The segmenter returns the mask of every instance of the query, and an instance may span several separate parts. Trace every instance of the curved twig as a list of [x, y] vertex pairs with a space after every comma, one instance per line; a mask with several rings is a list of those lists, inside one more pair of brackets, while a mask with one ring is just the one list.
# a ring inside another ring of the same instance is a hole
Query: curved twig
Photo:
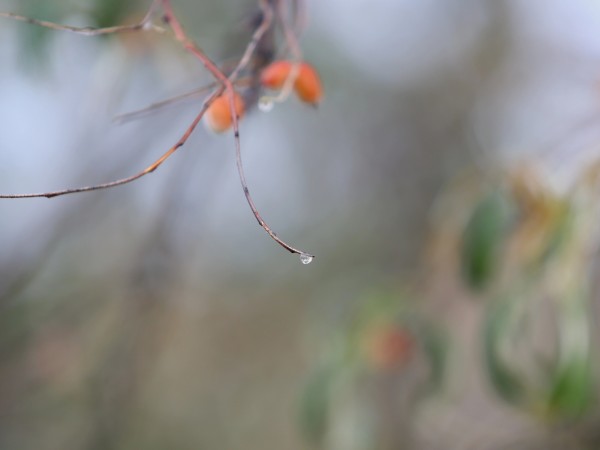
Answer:
[[152, 17], [158, 4], [158, 0], [154, 0], [144, 18], [138, 23], [130, 25], [115, 26], [102, 28], [86, 27], [79, 27], [57, 24], [52, 22], [41, 20], [31, 18], [12, 13], [4, 12], [0, 12], [0, 17], [7, 18], [59, 31], [64, 31], [89, 36], [94, 36], [111, 34], [115, 33], [136, 31], [148, 29], [156, 31], [160, 31], [163, 29], [151, 23]]
[[288, 251], [308, 257], [313, 258], [314, 256], [292, 246], [279, 238], [262, 218], [251, 197], [246, 181], [242, 163], [239, 127], [239, 118], [236, 113], [234, 91], [232, 81], [249, 61], [261, 38], [271, 25], [272, 17], [272, 10], [266, 1], [261, 1], [261, 7], [263, 11], [263, 16], [261, 24], [256, 31], [238, 65], [229, 78], [225, 74], [187, 37], [181, 24], [173, 13], [169, 0], [162, 0], [165, 13], [165, 20], [172, 28], [176, 38], [189, 51], [197, 57], [205, 66], [223, 85], [223, 89], [228, 97], [232, 120], [236, 152], [236, 162], [240, 179], [246, 199], [253, 213], [259, 224], [271, 238]]
[[182, 146], [183, 146], [199, 123], [212, 101], [219, 95], [219, 91], [217, 91], [206, 100], [202, 109], [176, 144], [173, 146], [159, 158], [149, 166], [143, 170], [131, 176], [119, 179], [111, 182], [88, 186], [60, 190], [40, 193], [14, 194], [4, 194], [0, 195], [0, 199], [35, 198], [51, 198], [59, 196], [83, 192], [86, 192], [110, 188], [130, 183], [154, 171]]
[[193, 90], [161, 101], [156, 102], [142, 108], [117, 115], [113, 117], [113, 121], [120, 124], [137, 119], [147, 114], [161, 109], [165, 107], [170, 106], [179, 101], [196, 97], [204, 94], [211, 89], [216, 88], [216, 83], [212, 83]]
[[[154, 0], [142, 21], [136, 24], [103, 28], [79, 27], [66, 26], [9, 13], [0, 13], [0, 17], [5, 17], [56, 30], [65, 31], [92, 36], [145, 29], [162, 30], [151, 23], [152, 17], [158, 4], [162, 4], [164, 12], [163, 20], [170, 26], [176, 39], [189, 52], [195, 56], [221, 85], [211, 95], [204, 103], [203, 108], [186, 130], [178, 142], [147, 168], [133, 175], [107, 183], [40, 193], [16, 194], [0, 194], [0, 199], [33, 198], [45, 197], [50, 198], [64, 195], [110, 188], [130, 183], [154, 171], [161, 165], [186, 142], [195, 129], [210, 105], [224, 91], [228, 98], [232, 119], [232, 126], [234, 135], [237, 169], [247, 202], [259, 224], [273, 240], [292, 253], [299, 254], [309, 262], [313, 256], [288, 244], [277, 236], [260, 215], [249, 192], [242, 163], [239, 127], [239, 118], [236, 113], [234, 83], [244, 69], [250, 62], [262, 38], [272, 25], [273, 19], [273, 10], [269, 0], [260, 0], [262, 15], [261, 23], [254, 33], [235, 69], [228, 76], [188, 37], [173, 11], [169, 0]], [[278, 9], [288, 43], [297, 57], [299, 50], [295, 37], [285, 22], [285, 14], [279, 5]], [[146, 112], [151, 109], [171, 103], [174, 99], [170, 99], [121, 117], [125, 117]], [[292, 84], [295, 77], [292, 77], [285, 83]], [[292, 73], [297, 72], [296, 66]]]

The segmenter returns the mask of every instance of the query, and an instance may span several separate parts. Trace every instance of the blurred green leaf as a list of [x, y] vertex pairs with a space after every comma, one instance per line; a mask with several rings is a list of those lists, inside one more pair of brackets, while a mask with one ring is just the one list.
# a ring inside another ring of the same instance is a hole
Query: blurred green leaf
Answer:
[[321, 442], [327, 429], [330, 399], [330, 393], [335, 371], [330, 367], [324, 367], [315, 372], [309, 380], [303, 392], [300, 403], [300, 419], [301, 427], [307, 439], [312, 443], [317, 443]]
[[583, 358], [577, 358], [561, 369], [557, 375], [551, 390], [549, 398], [549, 409], [552, 415], [567, 416], [578, 416], [586, 412], [593, 403], [593, 380], [590, 365], [588, 360]]
[[[67, 16], [73, 13], [85, 15], [87, 25], [97, 27], [105, 27], [121, 24], [130, 16], [139, 10], [140, 16], [145, 12], [147, 5], [143, 5], [139, 1], [103, 0], [95, 0], [90, 9], [83, 6], [83, 1], [81, 7], [75, 6], [68, 2], [58, 0], [54, 1], [20, 0], [16, 13], [28, 17], [63, 24]], [[30, 25], [20, 23], [19, 32], [21, 36], [21, 41], [23, 60], [28, 66], [37, 67], [44, 64], [47, 60], [46, 53], [46, 47], [56, 33], [61, 33], [41, 26]]]
[[[578, 417], [588, 411], [594, 402], [595, 382], [591, 368], [590, 339], [586, 296], [576, 294], [561, 298], [555, 306], [559, 341], [559, 345], [552, 362], [545, 361], [543, 365], [543, 375], [529, 380], [520, 372], [501, 354], [503, 346], [516, 344], [508, 340], [515, 338], [516, 329], [515, 324], [522, 318], [522, 314], [532, 314], [521, 307], [523, 302], [527, 302], [529, 298], [524, 295], [517, 295], [505, 298], [495, 303], [489, 310], [484, 328], [484, 356], [490, 380], [497, 393], [509, 403], [523, 407], [547, 419], [562, 419]], [[535, 359], [535, 354], [532, 348], [530, 363], [539, 366], [541, 362]]]
[[516, 373], [510, 369], [504, 360], [501, 353], [501, 347], [507, 337], [513, 333], [513, 305], [516, 300], [510, 299], [511, 300], [500, 301], [490, 307], [484, 325], [484, 358], [488, 373], [493, 386], [498, 394], [510, 403], [519, 403], [524, 400], [525, 394], [525, 387]]
[[577, 293], [561, 304], [560, 313], [560, 357], [557, 370], [549, 394], [548, 405], [551, 414], [563, 416], [578, 416], [586, 412], [593, 403], [594, 381], [591, 366], [590, 341], [591, 339], [587, 307], [587, 296], [581, 293]]
[[482, 289], [492, 280], [497, 264], [498, 252], [503, 240], [509, 214], [509, 209], [507, 201], [501, 193], [494, 191], [483, 198], [475, 208], [464, 231], [462, 245], [462, 271], [467, 282], [473, 289]]
[[438, 329], [429, 324], [420, 324], [419, 329], [417, 333], [422, 345], [425, 355], [430, 366], [430, 377], [428, 381], [421, 390], [425, 396], [437, 391], [443, 386], [444, 377], [446, 370], [449, 348], [449, 342], [446, 336]]

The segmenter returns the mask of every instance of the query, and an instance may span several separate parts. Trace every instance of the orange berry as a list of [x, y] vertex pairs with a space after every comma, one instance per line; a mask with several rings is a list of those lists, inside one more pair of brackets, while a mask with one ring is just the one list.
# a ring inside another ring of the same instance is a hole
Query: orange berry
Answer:
[[[299, 65], [298, 74], [294, 84], [294, 89], [301, 101], [315, 105], [322, 99], [322, 87], [320, 79], [315, 69], [309, 64], [302, 61]], [[262, 85], [270, 89], [281, 89], [290, 73], [294, 63], [289, 61], [276, 61], [264, 69], [261, 74], [261, 81]]]
[[310, 65], [306, 63], [302, 63], [299, 68], [299, 74], [295, 82], [294, 88], [298, 96], [302, 101], [315, 105], [322, 99], [322, 87], [320, 79], [315, 69]]
[[[214, 99], [208, 108], [204, 115], [204, 123], [208, 129], [216, 133], [222, 133], [226, 131], [231, 127], [233, 122], [231, 112], [229, 95], [226, 93], [223, 94]], [[245, 110], [244, 102], [241, 96], [236, 92], [234, 95], [235, 113], [240, 119], [243, 115]]]
[[276, 61], [272, 63], [264, 69], [261, 73], [261, 84], [266, 87], [274, 90], [281, 89], [291, 70], [292, 65], [289, 61], [285, 61]]
[[395, 325], [390, 324], [378, 326], [370, 330], [365, 337], [365, 347], [367, 359], [375, 369], [390, 369], [405, 365], [411, 358], [414, 352], [415, 343], [414, 338], [411, 333], [407, 330]]

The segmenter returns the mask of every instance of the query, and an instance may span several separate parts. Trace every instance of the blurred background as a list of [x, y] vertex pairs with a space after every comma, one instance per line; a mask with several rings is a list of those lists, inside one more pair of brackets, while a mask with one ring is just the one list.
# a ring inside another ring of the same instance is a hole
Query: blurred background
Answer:
[[[64, 197], [0, 201], [0, 449], [417, 449], [600, 449], [600, 417], [597, 400], [598, 230], [600, 134], [600, 2], [596, 0], [438, 0], [306, 1], [308, 25], [301, 40], [305, 58], [320, 70], [326, 97], [316, 111], [292, 98], [267, 113], [255, 110], [241, 122], [241, 142], [249, 187], [264, 218], [285, 240], [317, 256], [308, 266], [269, 239], [249, 211], [236, 173], [232, 137], [212, 135], [200, 127], [185, 146], [156, 172], [124, 187]], [[168, 37], [149, 33], [89, 38], [0, 19], [0, 193], [37, 192], [98, 183], [132, 174], [148, 165], [176, 141], [199, 110], [201, 100], [189, 100], [135, 121], [117, 124], [113, 117], [211, 82], [207, 72]], [[190, 34], [215, 61], [239, 58], [250, 36], [243, 21], [257, 9], [255, 0], [173, 0], [174, 10]], [[134, 22], [145, 14], [150, 1], [82, 0], [0, 0], [0, 10], [81, 26], [103, 26]]]

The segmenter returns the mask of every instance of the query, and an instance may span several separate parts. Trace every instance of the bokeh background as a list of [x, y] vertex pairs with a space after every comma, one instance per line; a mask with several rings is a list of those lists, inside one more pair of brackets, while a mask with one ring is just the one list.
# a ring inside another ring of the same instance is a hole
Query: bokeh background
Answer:
[[[326, 97], [316, 111], [292, 98], [267, 113], [254, 111], [242, 121], [241, 137], [248, 182], [261, 214], [285, 240], [318, 256], [307, 266], [272, 242], [253, 219], [238, 183], [231, 135], [215, 136], [199, 128], [184, 148], [152, 175], [117, 189], [50, 199], [0, 201], [0, 449], [9, 449], [443, 449], [600, 449], [597, 395], [598, 231], [600, 132], [600, 3], [596, 0], [334, 0], [306, 1], [308, 25], [301, 42], [306, 59], [319, 68]], [[88, 39], [2, 19], [0, 26], [0, 193], [43, 191], [107, 181], [137, 172], [172, 145], [198, 111], [200, 102], [193, 99], [127, 124], [115, 124], [112, 117], [212, 81], [199, 64], [166, 36], [138, 34]], [[176, 13], [205, 52], [220, 62], [239, 57], [249, 37], [243, 20], [257, 8], [253, 0], [172, 1]], [[99, 26], [133, 22], [143, 15], [150, 1], [66, 0], [0, 0], [0, 10], [71, 24]]]

